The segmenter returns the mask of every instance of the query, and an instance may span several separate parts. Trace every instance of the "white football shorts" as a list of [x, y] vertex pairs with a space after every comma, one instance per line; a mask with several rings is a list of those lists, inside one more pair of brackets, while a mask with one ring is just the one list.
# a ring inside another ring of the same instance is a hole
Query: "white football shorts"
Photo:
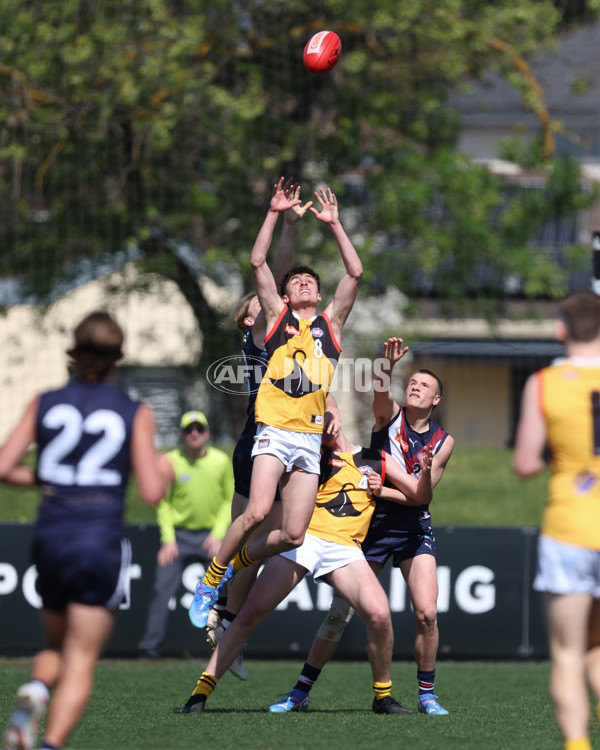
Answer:
[[548, 536], [541, 534], [538, 539], [536, 575], [533, 584], [533, 590], [555, 594], [589, 593], [595, 598], [600, 598], [600, 551], [565, 543]]
[[358, 547], [346, 545], [331, 541], [306, 533], [303, 544], [297, 548], [281, 553], [281, 556], [291, 560], [306, 568], [308, 572], [312, 574], [315, 583], [321, 583], [328, 574], [337, 569], [359, 560], [365, 560], [362, 550]]
[[254, 458], [258, 455], [268, 454], [276, 456], [283, 464], [286, 472], [290, 472], [294, 468], [301, 469], [307, 473], [320, 474], [320, 456], [322, 435], [318, 433], [312, 433], [296, 432], [270, 426], [263, 423], [258, 423], [251, 456]]

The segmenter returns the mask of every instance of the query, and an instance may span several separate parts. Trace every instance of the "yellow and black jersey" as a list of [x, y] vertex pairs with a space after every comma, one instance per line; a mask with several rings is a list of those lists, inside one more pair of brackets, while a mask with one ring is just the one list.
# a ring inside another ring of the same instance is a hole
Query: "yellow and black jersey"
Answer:
[[352, 453], [323, 451], [321, 462], [320, 483], [315, 508], [306, 533], [344, 545], [360, 546], [366, 535], [375, 506], [375, 498], [368, 493], [368, 475], [375, 470], [385, 481], [385, 453], [375, 449], [362, 447]]
[[578, 360], [573, 358], [543, 369], [537, 372], [541, 410], [546, 422], [548, 447], [551, 453], [551, 472], [548, 503], [543, 517], [542, 532], [563, 542], [600, 550], [600, 360]]
[[321, 433], [323, 429], [326, 396], [341, 351], [334, 336], [327, 315], [317, 315], [312, 320], [298, 318], [286, 305], [265, 340], [265, 347], [268, 357], [268, 365], [256, 398], [255, 417], [257, 422], [296, 432]]

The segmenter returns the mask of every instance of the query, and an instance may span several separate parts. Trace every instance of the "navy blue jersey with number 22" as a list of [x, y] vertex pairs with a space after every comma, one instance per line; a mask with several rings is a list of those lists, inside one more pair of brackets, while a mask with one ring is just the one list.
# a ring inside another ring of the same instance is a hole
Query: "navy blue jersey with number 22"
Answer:
[[120, 522], [123, 512], [124, 498], [131, 470], [130, 448], [133, 420], [139, 404], [110, 384], [88, 384], [80, 380], [73, 380], [62, 388], [44, 393], [40, 398], [36, 427], [36, 440], [38, 448], [37, 476], [42, 489], [42, 501], [38, 522], [41, 527], [53, 521], [77, 523], [78, 516], [82, 522], [81, 514], [101, 522]]

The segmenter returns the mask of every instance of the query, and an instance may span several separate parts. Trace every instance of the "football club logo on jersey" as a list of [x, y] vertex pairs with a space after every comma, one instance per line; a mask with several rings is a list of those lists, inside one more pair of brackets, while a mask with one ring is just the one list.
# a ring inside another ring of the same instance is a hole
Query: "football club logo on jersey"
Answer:
[[401, 449], [403, 453], [407, 453], [409, 449], [408, 443], [402, 438], [402, 434], [401, 429], [398, 429], [393, 437], [396, 442], [400, 444]]
[[316, 328], [311, 329], [312, 334], [314, 338], [319, 338], [323, 336], [324, 335], [324, 331], [320, 328], [318, 327], [314, 327]]
[[351, 483], [345, 483], [342, 487], [341, 491], [333, 498], [325, 502], [316, 502], [316, 508], [324, 508], [335, 517], [342, 518], [360, 515], [360, 511], [356, 509], [352, 503], [349, 493], [357, 488]]

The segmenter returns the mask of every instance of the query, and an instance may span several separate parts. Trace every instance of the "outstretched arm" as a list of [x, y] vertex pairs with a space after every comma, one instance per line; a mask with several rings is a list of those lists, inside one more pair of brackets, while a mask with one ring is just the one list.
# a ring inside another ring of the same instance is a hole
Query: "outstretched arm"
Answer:
[[275, 278], [267, 263], [267, 257], [272, 239], [275, 226], [281, 212], [285, 211], [301, 203], [300, 199], [295, 197], [295, 187], [290, 180], [285, 182], [283, 177], [274, 185], [269, 209], [257, 237], [251, 253], [251, 264], [257, 293], [266, 322], [267, 328], [271, 326], [283, 308], [283, 303], [279, 295]]
[[[295, 238], [295, 231], [297, 224], [312, 205], [312, 200], [304, 204], [298, 203], [285, 211], [283, 226], [273, 261], [273, 275], [277, 291], [284, 276], [292, 266]], [[252, 327], [252, 337], [256, 346], [263, 347], [267, 327], [265, 317], [261, 309]], [[300, 186], [296, 185], [294, 192], [294, 200], [300, 199]]]
[[403, 339], [396, 337], [390, 337], [384, 344], [383, 357], [378, 359], [374, 363], [374, 383], [373, 412], [375, 419], [374, 430], [379, 430], [389, 423], [398, 412], [400, 407], [394, 400], [391, 389], [391, 376], [394, 365], [408, 352], [409, 346], [402, 347]]
[[320, 204], [321, 211], [311, 207], [312, 213], [321, 221], [329, 225], [338, 245], [346, 272], [338, 284], [333, 300], [327, 307], [324, 312], [330, 319], [333, 331], [339, 344], [341, 337], [341, 332], [344, 324], [354, 304], [363, 271], [363, 267], [359, 257], [352, 243], [346, 234], [339, 220], [337, 198], [330, 188], [324, 189], [320, 187], [320, 192], [315, 192], [316, 197]]
[[[297, 224], [314, 203], [310, 201], [303, 205], [300, 202], [295, 204], [284, 212], [284, 218], [282, 230], [273, 261], [273, 275], [278, 288], [283, 278], [292, 265], [292, 261], [294, 252], [295, 232]], [[301, 187], [296, 184], [292, 196], [294, 201], [300, 200], [300, 195]]]

